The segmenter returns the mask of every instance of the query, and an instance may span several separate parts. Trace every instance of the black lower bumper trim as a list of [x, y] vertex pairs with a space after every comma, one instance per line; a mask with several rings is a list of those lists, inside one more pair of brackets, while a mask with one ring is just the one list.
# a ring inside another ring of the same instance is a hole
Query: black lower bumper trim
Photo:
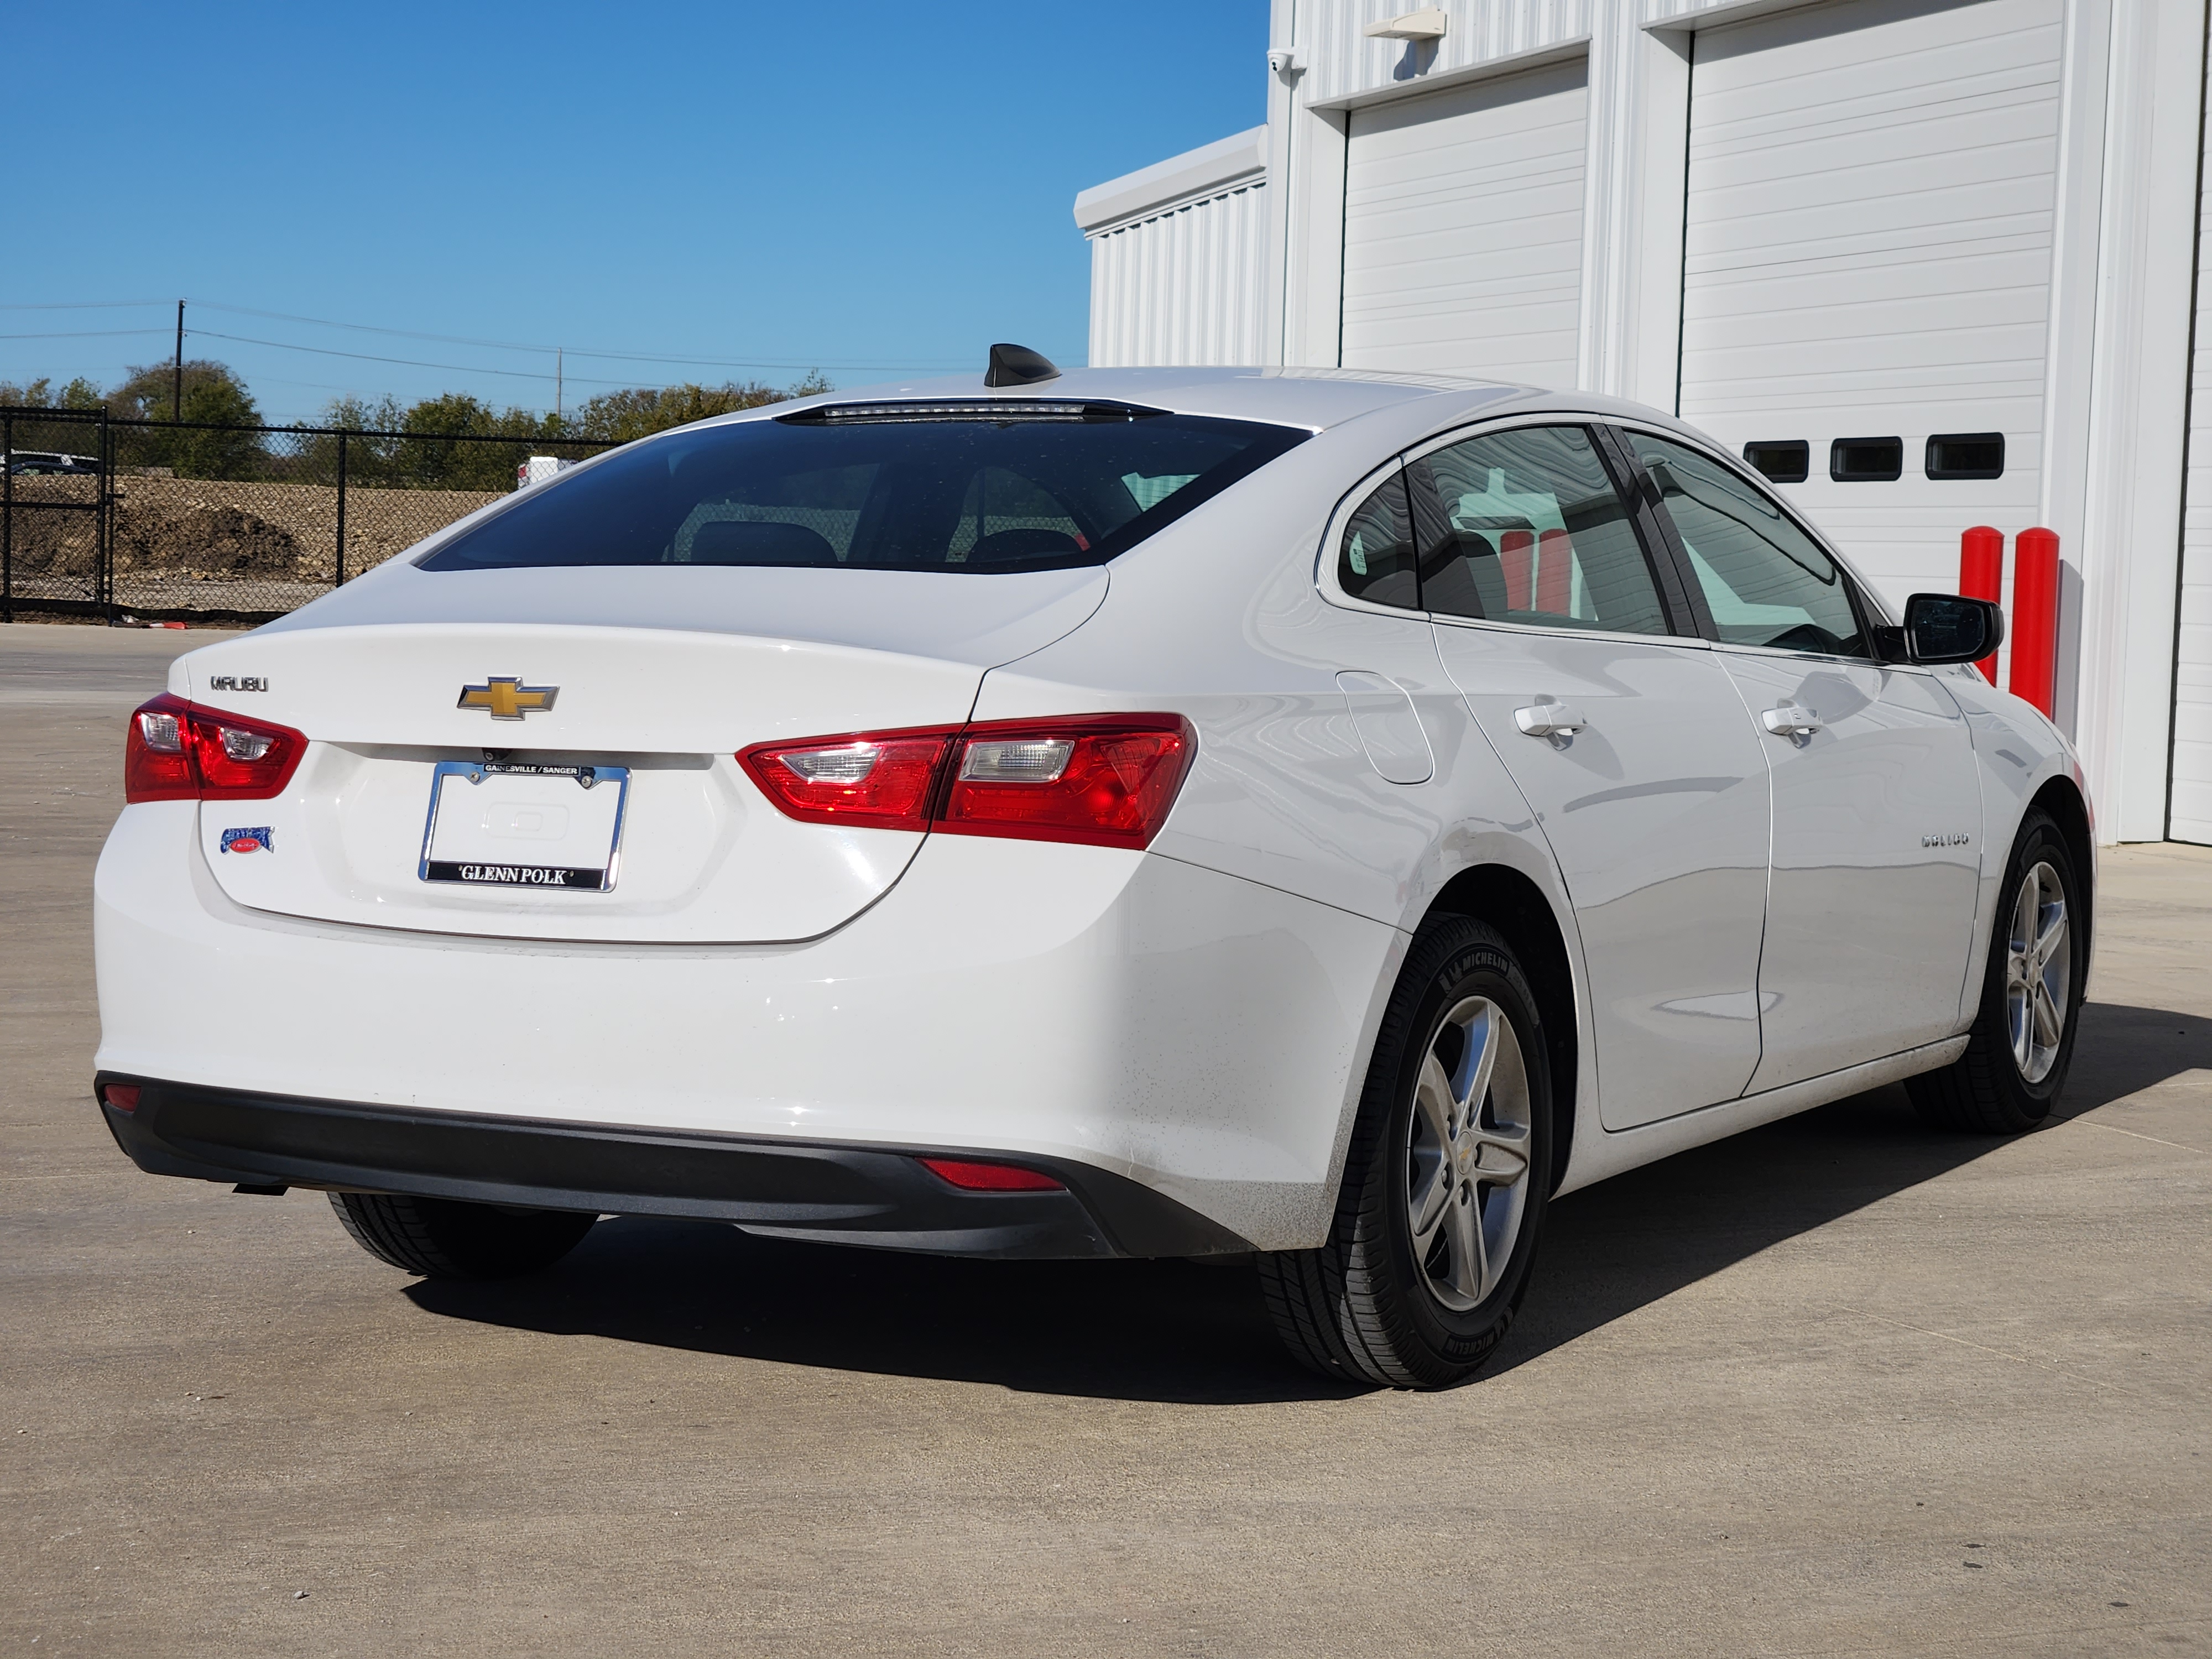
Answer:
[[[799, 1142], [402, 1109], [230, 1091], [102, 1072], [94, 1091], [115, 1140], [143, 1170], [249, 1187], [289, 1186], [404, 1194], [527, 1206], [722, 1220], [762, 1234], [947, 1254], [1030, 1258], [1188, 1255], [1249, 1251], [1249, 1242], [1141, 1183], [1082, 1164], [968, 1148], [897, 1147]], [[916, 1160], [937, 1154], [1024, 1164], [1060, 1180], [1065, 1192], [972, 1192], [953, 1188]], [[127, 1113], [106, 1103], [108, 1084], [136, 1085], [138, 1104]]]

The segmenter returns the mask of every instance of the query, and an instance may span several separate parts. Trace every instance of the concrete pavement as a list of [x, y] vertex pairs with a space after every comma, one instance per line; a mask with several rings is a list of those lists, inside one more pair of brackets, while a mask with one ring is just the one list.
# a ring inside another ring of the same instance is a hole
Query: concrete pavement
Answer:
[[416, 1285], [352, 1246], [318, 1194], [266, 1199], [137, 1174], [112, 1146], [87, 1095], [96, 1030], [88, 923], [91, 865], [118, 804], [123, 718], [200, 635], [15, 626], [0, 641], [0, 1653], [709, 1652], [754, 1655], [2174, 1654], [2212, 1650], [2212, 850], [2108, 849], [2094, 989], [2063, 1121], [2010, 1142], [1925, 1133], [1895, 1089], [1875, 1092], [1606, 1183], [1558, 1204], [1524, 1320], [1481, 1380], [1437, 1396], [1329, 1391], [1279, 1354], [1247, 1271], [1175, 1263], [985, 1265], [771, 1243], [708, 1224], [605, 1222], [568, 1263], [520, 1287]]

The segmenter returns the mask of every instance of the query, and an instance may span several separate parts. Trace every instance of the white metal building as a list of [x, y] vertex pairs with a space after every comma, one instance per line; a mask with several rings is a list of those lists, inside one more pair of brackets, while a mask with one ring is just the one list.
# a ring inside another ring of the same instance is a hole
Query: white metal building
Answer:
[[2203, 283], [2207, 0], [1455, 0], [1415, 13], [1401, 0], [1272, 0], [1267, 125], [1083, 192], [1075, 216], [1093, 246], [1091, 362], [1280, 364], [1462, 372], [1621, 394], [1675, 410], [1735, 447], [1761, 444], [1764, 465], [1807, 508], [1891, 598], [1956, 586], [1961, 529], [2054, 529], [2063, 555], [2057, 712], [2090, 767], [2104, 839], [2212, 841], [2212, 283]]

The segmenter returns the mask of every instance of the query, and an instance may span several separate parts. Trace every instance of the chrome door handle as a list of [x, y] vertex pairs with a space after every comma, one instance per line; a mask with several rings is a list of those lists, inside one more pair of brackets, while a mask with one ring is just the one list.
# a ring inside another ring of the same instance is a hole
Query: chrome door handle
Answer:
[[1542, 697], [1532, 705], [1516, 709], [1515, 719], [1519, 730], [1528, 736], [1547, 738], [1570, 737], [1585, 728], [1588, 720], [1576, 706]]
[[1764, 711], [1761, 716], [1762, 724], [1769, 733], [1790, 738], [1793, 743], [1802, 744], [1823, 728], [1823, 723], [1814, 711], [1794, 704], [1778, 707]]

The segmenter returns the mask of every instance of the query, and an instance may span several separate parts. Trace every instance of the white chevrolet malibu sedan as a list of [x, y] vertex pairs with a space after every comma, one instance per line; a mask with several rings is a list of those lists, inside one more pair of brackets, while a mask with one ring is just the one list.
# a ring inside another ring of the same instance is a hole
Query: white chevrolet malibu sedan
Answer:
[[1756, 473], [1673, 417], [1617, 400], [1439, 378], [1298, 370], [1069, 371], [1001, 348], [988, 376], [756, 410], [649, 438], [521, 490], [283, 621], [185, 655], [128, 727], [127, 800], [97, 870], [98, 1101], [121, 1148], [145, 1170], [264, 1190], [319, 1188], [369, 1252], [416, 1274], [487, 1277], [545, 1267], [611, 1212], [713, 1218], [777, 1237], [991, 1257], [1248, 1255], [1294, 1355], [1334, 1378], [1428, 1388], [1464, 1378], [1502, 1340], [1527, 1289], [1549, 1200], [1636, 1165], [1895, 1079], [1944, 1128], [2013, 1133], [2040, 1122], [2066, 1077], [2088, 960], [2094, 839], [2080, 766], [2050, 721], [1976, 672], [2002, 623], [1983, 602], [1920, 594], [1898, 616]]

